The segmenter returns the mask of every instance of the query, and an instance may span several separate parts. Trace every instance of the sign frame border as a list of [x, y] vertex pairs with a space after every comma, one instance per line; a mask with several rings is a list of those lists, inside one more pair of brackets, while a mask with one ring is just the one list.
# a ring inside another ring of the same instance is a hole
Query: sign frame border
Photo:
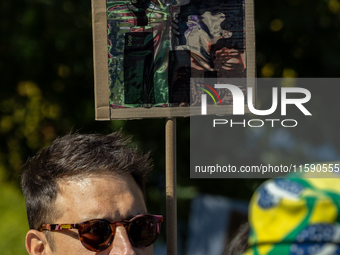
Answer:
[[[134, 108], [111, 108], [109, 104], [108, 72], [107, 33], [107, 25], [106, 0], [92, 0], [92, 18], [93, 40], [94, 81], [95, 109], [95, 120], [102, 120], [136, 119], [149, 118], [163, 118], [184, 117], [188, 117], [191, 115], [200, 115], [200, 107], [191, 107], [187, 106], [181, 107], [154, 107], [146, 108], [142, 107]], [[247, 87], [252, 87], [256, 90], [255, 77], [256, 62], [255, 59], [255, 35], [254, 12], [254, 0], [245, 0], [245, 22], [246, 44], [246, 71]], [[216, 108], [216, 114], [232, 114], [232, 105], [229, 105]], [[256, 105], [256, 93], [253, 93], [253, 101]], [[244, 111], [249, 113], [248, 108]]]

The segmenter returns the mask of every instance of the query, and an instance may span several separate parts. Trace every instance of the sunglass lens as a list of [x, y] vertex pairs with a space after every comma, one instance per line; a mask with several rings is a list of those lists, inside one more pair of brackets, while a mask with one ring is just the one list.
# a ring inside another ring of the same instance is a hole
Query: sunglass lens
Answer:
[[112, 234], [112, 230], [109, 223], [105, 221], [97, 220], [93, 220], [95, 221], [90, 221], [85, 224], [80, 234], [82, 238], [83, 244], [86, 248], [92, 251], [100, 251], [104, 250], [109, 246], [110, 246], [113, 239]]
[[157, 223], [153, 217], [149, 216], [142, 216], [144, 217], [137, 218], [132, 222], [130, 226], [129, 233], [130, 239], [134, 246], [141, 247], [145, 247], [150, 245], [154, 242], [155, 242], [158, 236], [157, 229]]

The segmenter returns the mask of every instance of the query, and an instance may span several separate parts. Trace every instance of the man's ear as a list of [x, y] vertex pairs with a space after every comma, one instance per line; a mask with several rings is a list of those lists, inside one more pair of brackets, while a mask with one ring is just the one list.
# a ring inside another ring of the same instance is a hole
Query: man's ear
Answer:
[[47, 241], [46, 237], [43, 233], [36, 230], [30, 229], [32, 230], [29, 230], [26, 236], [26, 240], [25, 243], [27, 252], [31, 255], [43, 255], [51, 254], [51, 250]]

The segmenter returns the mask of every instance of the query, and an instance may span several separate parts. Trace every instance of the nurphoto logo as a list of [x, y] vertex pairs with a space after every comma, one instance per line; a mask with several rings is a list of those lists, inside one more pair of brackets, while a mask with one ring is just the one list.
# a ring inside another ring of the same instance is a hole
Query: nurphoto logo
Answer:
[[[295, 105], [304, 115], [308, 116], [312, 115], [303, 104], [307, 103], [311, 99], [311, 95], [310, 91], [304, 88], [294, 87], [281, 87], [281, 96], [280, 100], [281, 104], [281, 116], [287, 116], [287, 105]], [[253, 127], [262, 127], [266, 122], [271, 124], [273, 128], [276, 122], [280, 122], [282, 127], [295, 127], [299, 123], [294, 119], [271, 119], [251, 119], [247, 121], [245, 119], [241, 122], [236, 122], [231, 119], [230, 120], [224, 119], [213, 119], [213, 128], [217, 125], [224, 125], [228, 124], [232, 127], [237, 125]], [[233, 115], [245, 115], [244, 107], [245, 101], [243, 91], [235, 85], [227, 84], [215, 84], [214, 87], [218, 89], [227, 89], [231, 92], [233, 100]], [[274, 113], [276, 111], [278, 104], [278, 87], [272, 87], [272, 104], [269, 109], [263, 110], [255, 109], [253, 99], [253, 88], [248, 86], [247, 93], [247, 105], [250, 112], [259, 116], [267, 116]], [[216, 101], [211, 93], [207, 89], [201, 88], [200, 89], [207, 93], [201, 95], [201, 115], [207, 115], [207, 94], [208, 94], [213, 98], [215, 105], [217, 105]], [[209, 85], [203, 84], [205, 86], [209, 88], [218, 98], [222, 107], [222, 102], [216, 90]], [[303, 98], [289, 98], [289, 94], [302, 94]]]

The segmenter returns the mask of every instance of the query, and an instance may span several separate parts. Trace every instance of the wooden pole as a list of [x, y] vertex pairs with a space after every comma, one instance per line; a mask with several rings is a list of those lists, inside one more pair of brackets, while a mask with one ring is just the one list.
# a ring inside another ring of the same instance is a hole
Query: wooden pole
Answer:
[[177, 206], [176, 183], [176, 118], [167, 118], [166, 121], [166, 223], [167, 233], [166, 237], [167, 243], [167, 255], [177, 255]]

